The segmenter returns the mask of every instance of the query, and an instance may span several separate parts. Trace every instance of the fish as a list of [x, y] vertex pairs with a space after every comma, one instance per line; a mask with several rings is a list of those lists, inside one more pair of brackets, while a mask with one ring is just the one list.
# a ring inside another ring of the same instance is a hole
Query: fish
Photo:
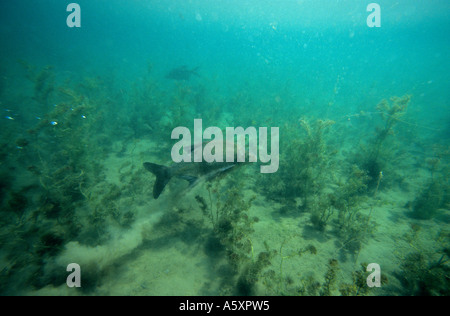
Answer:
[[189, 188], [193, 187], [203, 180], [208, 181], [213, 179], [230, 171], [237, 166], [237, 162], [230, 163], [224, 162], [214, 162], [210, 163], [204, 162], [186, 162], [188, 163], [180, 162], [169, 167], [145, 161], [144, 166], [146, 170], [154, 174], [156, 178], [153, 189], [153, 195], [154, 199], [158, 199], [168, 182], [174, 177], [186, 180], [189, 182]]
[[[236, 158], [237, 150], [236, 144], [226, 144], [226, 146], [234, 146], [235, 150], [235, 159], [231, 162], [225, 162], [227, 161], [219, 162], [215, 161], [211, 162], [201, 161], [203, 162], [183, 162], [175, 163], [170, 166], [159, 165], [159, 164], [148, 162], [143, 163], [144, 168], [156, 176], [156, 180], [153, 187], [153, 195], [154, 199], [158, 199], [166, 186], [172, 178], [177, 178], [185, 180], [189, 182], [189, 189], [194, 187], [199, 183], [209, 181], [222, 176], [242, 165], [247, 164], [247, 163], [251, 154], [246, 152], [246, 158], [245, 162], [238, 162]], [[200, 144], [190, 146], [191, 153], [200, 146]]]
[[200, 77], [201, 76], [197, 73], [198, 67], [192, 69], [188, 69], [187, 66], [183, 65], [183, 66], [178, 67], [171, 70], [166, 76], [167, 79], [178, 80], [186, 81], [190, 79], [193, 75]]

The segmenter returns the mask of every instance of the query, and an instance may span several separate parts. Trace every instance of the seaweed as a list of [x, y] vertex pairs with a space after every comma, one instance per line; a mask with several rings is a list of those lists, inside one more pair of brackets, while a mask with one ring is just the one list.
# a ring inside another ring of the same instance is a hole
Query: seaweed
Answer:
[[65, 242], [65, 241], [64, 237], [60, 234], [59, 233], [50, 231], [44, 234], [40, 237], [40, 241], [37, 247], [36, 253], [40, 256], [47, 254], [50, 256], [54, 256], [58, 254], [62, 249]]
[[[332, 155], [328, 155], [328, 148], [325, 140], [325, 136], [334, 122], [329, 120], [320, 120], [312, 121], [305, 118], [299, 119], [299, 126], [291, 126], [287, 129], [285, 137], [280, 141], [280, 152], [284, 153], [280, 157], [280, 167], [278, 173], [267, 175], [262, 179], [262, 185], [256, 189], [268, 198], [288, 204], [297, 198], [301, 198], [301, 205], [303, 209], [309, 209], [311, 201], [315, 195], [320, 195], [329, 183], [328, 179], [333, 176], [333, 164], [331, 159]], [[303, 133], [303, 137], [299, 136]]]
[[[252, 203], [255, 197], [245, 200], [240, 187], [236, 186], [229, 187], [223, 191], [223, 186], [220, 185], [220, 181], [216, 181], [214, 185], [210, 184], [207, 185], [208, 195], [208, 201], [198, 194], [195, 198], [205, 218], [207, 217], [212, 227], [212, 233], [208, 238], [205, 246], [208, 254], [215, 256], [219, 255], [225, 257], [231, 270], [227, 274], [221, 287], [221, 294], [253, 295], [255, 290], [255, 286], [261, 275], [262, 270], [270, 264], [272, 254], [269, 250], [260, 252], [255, 259], [253, 244], [251, 238], [253, 231], [253, 224], [260, 220], [256, 217], [251, 217], [249, 213]], [[233, 285], [234, 278], [230, 278], [230, 273], [237, 278]]]
[[[337, 259], [329, 259], [327, 265], [327, 269], [325, 273], [323, 283], [321, 283], [311, 274], [307, 275], [303, 270], [298, 285], [295, 284], [293, 279], [289, 276], [281, 279], [283, 287], [278, 289], [277, 295], [323, 296], [329, 296], [334, 295], [337, 281], [337, 274], [339, 270], [339, 265]], [[267, 275], [267, 276], [280, 282], [280, 278], [271, 270]], [[314, 250], [310, 253], [315, 254]]]
[[410, 211], [408, 214], [411, 218], [422, 220], [429, 220], [437, 216], [448, 204], [450, 200], [449, 195], [450, 184], [449, 183], [448, 177], [443, 176], [439, 176], [439, 173], [443, 175], [448, 174], [448, 165], [443, 165], [442, 167], [441, 160], [443, 158], [438, 156], [432, 159], [428, 159], [427, 161], [430, 168], [430, 178], [422, 190], [413, 201], [408, 204]]
[[406, 112], [406, 110], [411, 99], [411, 96], [406, 95], [402, 97], [392, 97], [388, 102], [385, 98], [377, 105], [376, 109], [384, 123], [382, 127], [377, 127], [375, 136], [369, 143], [369, 147], [363, 151], [363, 155], [359, 159], [359, 167], [367, 173], [368, 179], [367, 178], [368, 189], [373, 190], [377, 183], [378, 177], [381, 172], [386, 171], [386, 168], [396, 169], [390, 166], [389, 159], [394, 153], [394, 147], [387, 144], [387, 140], [390, 135], [394, 135], [394, 129], [395, 125]]
[[321, 287], [320, 294], [322, 296], [331, 296], [335, 286], [337, 275], [336, 275], [339, 268], [338, 261], [335, 259], [330, 259], [328, 263], [328, 267], [327, 271], [325, 275], [325, 280]]
[[21, 192], [12, 192], [8, 204], [10, 208], [13, 212], [22, 213], [24, 210], [28, 205], [28, 200], [25, 195]]
[[246, 296], [255, 295], [255, 287], [261, 276], [261, 272], [267, 267], [270, 266], [273, 253], [265, 251], [259, 253], [257, 259], [253, 260], [244, 267], [242, 273], [239, 275], [236, 286], [236, 295], [242, 296]]
[[299, 237], [300, 236], [295, 235], [283, 240], [278, 251], [270, 249], [267, 242], [264, 242], [267, 253], [272, 257], [279, 256], [279, 266], [277, 270], [273, 268], [266, 271], [263, 275], [263, 284], [267, 292], [273, 295], [313, 295], [315, 294], [303, 292], [304, 288], [301, 286], [296, 286], [294, 279], [290, 275], [286, 275], [283, 268], [284, 266], [285, 260], [299, 258], [307, 254], [316, 255], [318, 251], [314, 245], [310, 244], [305, 247], [299, 248], [295, 247], [286, 252], [285, 247], [287, 243]]
[[443, 181], [432, 180], [415, 199], [412, 204], [412, 211], [408, 215], [415, 219], [426, 220], [431, 219], [437, 215], [441, 207], [444, 207], [444, 198], [447, 193], [445, 191], [445, 187]]
[[[389, 247], [407, 245], [417, 250], [403, 258], [397, 276], [403, 286], [373, 291], [366, 286], [367, 272], [363, 264], [355, 270], [343, 257], [352, 253], [357, 259], [364, 244], [376, 228], [373, 213], [381, 198], [377, 195], [394, 179], [404, 157], [397, 154], [406, 148], [393, 133], [416, 131], [414, 123], [408, 131], [397, 128], [410, 102], [409, 96], [380, 101], [374, 114], [379, 115], [379, 128], [373, 131], [369, 122], [364, 126], [375, 135], [365, 138], [363, 128], [357, 132], [366, 146], [353, 161], [345, 161], [333, 147], [342, 148], [342, 155], [351, 148], [338, 137], [345, 132], [332, 120], [319, 119], [320, 107], [301, 104], [306, 101], [313, 105], [316, 100], [305, 100], [282, 90], [263, 92], [241, 87], [233, 95], [232, 88], [204, 84], [180, 83], [162, 86], [150, 64], [138, 80], [129, 83], [121, 76], [91, 74], [87, 76], [71, 72], [66, 78], [51, 66], [39, 67], [24, 64], [30, 84], [18, 90], [24, 107], [36, 107], [25, 114], [14, 99], [14, 88], [3, 78], [0, 83], [3, 104], [12, 110], [2, 133], [0, 191], [2, 210], [0, 237], [5, 265], [0, 274], [0, 293], [16, 294], [25, 289], [64, 286], [66, 268], [55, 265], [68, 241], [74, 241], [86, 247], [107, 246], [110, 238], [125, 232], [143, 229], [145, 243], [126, 255], [120, 262], [138, 264], [134, 260], [150, 248], [168, 259], [174, 254], [165, 249], [176, 247], [180, 254], [175, 261], [204, 252], [208, 264], [201, 264], [207, 275], [201, 291], [210, 295], [206, 288], [218, 285], [217, 292], [226, 295], [257, 295], [265, 291], [268, 295], [375, 295], [379, 294], [448, 295], [449, 254], [446, 210], [449, 204], [447, 174], [445, 150], [426, 162], [432, 174], [415, 193], [409, 203], [410, 217], [431, 222], [413, 221], [408, 232], [386, 236], [396, 238], [395, 244], [387, 239], [378, 240]], [[208, 183], [205, 190], [197, 187], [180, 199], [167, 204], [149, 199], [149, 181], [138, 162], [145, 159], [166, 159], [170, 148], [170, 132], [174, 126], [191, 124], [193, 115], [200, 116], [207, 122], [219, 122], [231, 126], [279, 126], [283, 131], [280, 147], [280, 169], [276, 174], [254, 175], [247, 171], [221, 182]], [[83, 267], [82, 289], [74, 294], [96, 294], [106, 273], [111, 273], [112, 260], [101, 267], [94, 263]], [[264, 213], [265, 223], [276, 226], [271, 234], [259, 229], [253, 207], [260, 202], [259, 212], [272, 211], [273, 221]], [[426, 167], [413, 155], [403, 163], [420, 176]], [[404, 226], [403, 214], [386, 214], [384, 224], [395, 221]], [[144, 210], [162, 208], [160, 221], [150, 227], [157, 215], [146, 215]], [[395, 203], [402, 195], [386, 194], [384, 203]], [[272, 248], [260, 236], [272, 238], [279, 247]], [[363, 111], [345, 118], [371, 115]], [[424, 138], [423, 142], [434, 141], [441, 143], [443, 139]], [[318, 247], [312, 238], [318, 238], [325, 250]], [[427, 241], [428, 249], [419, 245], [421, 239]], [[341, 110], [364, 105], [349, 104]], [[141, 222], [134, 225], [139, 209]], [[160, 282], [173, 282], [172, 278], [161, 278]], [[252, 192], [258, 192], [261, 196], [256, 201]], [[243, 187], [242, 183], [251, 183], [253, 187]], [[430, 235], [442, 228], [437, 237]]]
[[334, 232], [342, 244], [338, 250], [346, 250], [352, 253], [359, 253], [364, 239], [375, 231], [375, 224], [370, 221], [371, 212], [373, 207], [371, 207], [369, 214], [365, 215], [360, 213], [361, 204], [368, 198], [365, 194], [367, 186], [366, 181], [367, 177], [366, 173], [354, 165], [352, 168], [352, 173], [348, 180], [340, 185], [339, 190], [334, 195], [331, 204], [334, 208], [338, 210], [338, 216], [334, 223]]
[[209, 204], [202, 196], [198, 195], [195, 198], [204, 216], [208, 218], [212, 226], [214, 234], [226, 251], [226, 255], [230, 264], [234, 271], [239, 271], [239, 268], [244, 262], [249, 260], [249, 256], [253, 256], [253, 246], [249, 237], [253, 230], [252, 225], [258, 220], [249, 216], [249, 210], [254, 199], [253, 197], [246, 201], [239, 187], [233, 187], [229, 188], [222, 194], [220, 187], [220, 181], [217, 181], [213, 187], [210, 183], [207, 187], [209, 199]]
[[331, 193], [327, 196], [317, 201], [312, 202], [311, 205], [310, 216], [310, 220], [314, 228], [321, 232], [325, 231], [331, 217], [334, 213], [335, 209], [333, 205], [336, 203], [332, 200], [335, 198]]
[[31, 65], [25, 61], [19, 59], [19, 63], [23, 66], [26, 71], [26, 76], [34, 85], [34, 94], [33, 99], [43, 106], [47, 106], [51, 95], [55, 89], [55, 85], [54, 80], [55, 75], [53, 69], [55, 67], [48, 65], [39, 70], [36, 69], [36, 66]]
[[437, 261], [434, 260], [422, 253], [418, 252], [413, 252], [407, 255], [400, 266], [401, 271], [395, 275], [401, 282], [403, 286], [402, 294], [406, 295], [427, 296], [448, 296], [450, 293], [450, 288], [448, 280], [448, 276], [450, 272], [450, 268], [448, 265], [449, 256], [448, 249], [442, 249], [442, 254]]
[[[339, 288], [339, 292], [340, 292], [342, 296], [365, 296], [370, 294], [374, 289], [367, 285], [367, 277], [369, 276], [370, 272], [367, 271], [368, 264], [364, 262], [360, 264], [360, 269], [352, 272], [352, 283], [346, 283], [340, 284]], [[385, 274], [381, 274], [381, 286], [388, 284], [388, 279]]]

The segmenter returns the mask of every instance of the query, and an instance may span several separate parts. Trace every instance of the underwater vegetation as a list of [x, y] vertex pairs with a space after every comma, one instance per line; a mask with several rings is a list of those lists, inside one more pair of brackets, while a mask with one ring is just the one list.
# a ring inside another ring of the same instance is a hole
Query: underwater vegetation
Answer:
[[448, 196], [448, 185], [445, 187], [444, 181], [433, 181], [427, 185], [417, 198], [412, 202], [412, 211], [410, 216], [416, 219], [430, 219], [434, 217], [439, 211], [439, 210], [445, 206], [445, 197]]
[[26, 72], [26, 78], [33, 83], [34, 94], [33, 98], [40, 106], [44, 106], [48, 104], [49, 99], [55, 88], [55, 78], [53, 67], [49, 65], [46, 66], [41, 69], [23, 60], [19, 60], [19, 63], [22, 65]]
[[[339, 290], [342, 296], [364, 296], [369, 295], [372, 289], [367, 286], [368, 273], [366, 269], [369, 263], [362, 262], [359, 270], [352, 272], [352, 283], [344, 284], [346, 283], [340, 285]], [[380, 282], [382, 286], [383, 286], [389, 283], [388, 279], [385, 275], [381, 275], [381, 279]]]
[[410, 253], [406, 257], [401, 265], [401, 271], [398, 277], [404, 287], [404, 295], [427, 296], [448, 296], [450, 292], [448, 275], [450, 271], [448, 264], [449, 256], [449, 249], [446, 247], [438, 261], [432, 261], [424, 254], [417, 252]]
[[431, 175], [429, 180], [417, 195], [416, 198], [407, 205], [410, 210], [409, 214], [413, 219], [429, 220], [441, 213], [442, 214], [447, 207], [448, 210], [449, 200], [449, 191], [450, 185], [448, 175], [447, 177], [449, 171], [447, 166], [441, 167], [441, 158], [434, 158], [428, 160]]
[[[333, 162], [327, 154], [327, 147], [324, 136], [335, 122], [329, 121], [316, 120], [312, 122], [305, 118], [301, 118], [300, 120], [286, 129], [284, 138], [280, 140], [280, 151], [284, 153], [280, 157], [280, 171], [264, 178], [264, 184], [261, 189], [261, 193], [272, 199], [279, 201], [289, 201], [291, 202], [297, 198], [301, 198], [301, 207], [305, 209], [309, 207], [309, 202], [313, 197], [321, 194], [325, 187], [326, 181], [333, 176], [331, 171]], [[299, 134], [305, 137], [298, 137]]]
[[388, 172], [393, 175], [395, 174], [395, 169], [390, 162], [394, 160], [393, 157], [397, 154], [395, 142], [395, 127], [398, 123], [401, 117], [405, 115], [409, 103], [412, 98], [408, 95], [401, 97], [391, 97], [390, 102], [384, 98], [376, 107], [376, 111], [380, 116], [383, 123], [376, 127], [375, 135], [362, 149], [360, 153], [356, 155], [357, 163], [361, 169], [367, 173], [367, 179], [368, 189], [374, 190], [377, 185], [378, 178], [381, 172]]
[[[249, 295], [253, 294], [253, 288], [263, 267], [270, 264], [269, 254], [262, 252], [255, 258], [252, 241], [250, 237], [253, 232], [252, 225], [260, 220], [256, 216], [252, 217], [250, 213], [252, 202], [255, 197], [246, 200], [239, 186], [232, 186], [225, 190], [219, 186], [220, 182], [216, 182], [215, 185], [207, 185], [208, 200], [197, 194], [195, 198], [204, 216], [210, 221], [212, 228], [211, 236], [209, 236], [210, 242], [216, 241], [216, 247], [222, 248], [231, 270], [237, 277], [236, 285], [228, 284], [225, 288], [229, 288], [230, 293], [223, 292], [222, 294], [228, 294]], [[227, 283], [230, 279], [230, 275], [227, 275]]]
[[448, 229], [443, 229], [433, 234], [432, 237], [436, 246], [436, 250], [430, 251], [424, 243], [424, 239], [420, 239], [420, 235], [424, 233], [422, 227], [416, 224], [412, 224], [410, 233], [405, 237], [409, 244], [410, 251], [398, 256], [401, 263], [398, 268], [393, 274], [401, 283], [400, 295], [410, 295], [422, 296], [447, 296], [450, 290], [448, 274], [450, 268], [448, 264], [450, 255], [449, 246], [450, 235]]
[[[103, 194], [93, 196], [93, 187], [104, 180], [103, 167], [99, 162], [104, 158], [108, 147], [91, 136], [99, 133], [101, 113], [95, 112], [96, 104], [104, 101], [103, 96], [97, 94], [95, 98], [89, 99], [85, 90], [99, 88], [87, 80], [81, 84], [70, 87], [60, 83], [56, 84], [52, 66], [47, 66], [40, 70], [26, 63], [20, 62], [26, 67], [27, 73], [26, 77], [33, 83], [33, 101], [43, 114], [35, 120], [34, 124], [18, 133], [14, 142], [17, 147], [7, 153], [1, 167], [9, 168], [10, 172], [2, 171], [1, 194], [4, 218], [1, 237], [4, 251], [9, 249], [8, 260], [8, 267], [3, 270], [2, 293], [14, 293], [29, 284], [36, 288], [41, 288], [54, 278], [48, 271], [53, 258], [59, 255], [66, 243], [80, 238], [88, 244], [97, 244], [106, 239], [105, 226], [105, 218], [109, 217], [118, 222], [120, 226], [128, 227], [133, 220], [133, 214], [125, 210], [119, 211], [115, 200], [124, 191], [111, 184], [103, 184], [100, 190]], [[64, 279], [60, 277], [58, 283], [54, 285], [64, 284]], [[14, 170], [15, 177], [11, 177], [11, 170]], [[22, 185], [18, 179], [26, 179]], [[25, 273], [17, 274], [23, 268]], [[50, 107], [50, 102], [56, 102]]]
[[[163, 288], [170, 294], [177, 294], [182, 283], [185, 263], [199, 282], [189, 290], [195, 295], [346, 295], [448, 295], [449, 254], [448, 215], [449, 201], [448, 148], [416, 154], [399, 138], [418, 129], [406, 110], [414, 107], [414, 96], [393, 97], [367, 106], [373, 121], [366, 122], [358, 142], [346, 143], [347, 126], [341, 122], [350, 116], [333, 117], [313, 108], [288, 106], [300, 101], [288, 90], [254, 94], [247, 86], [222, 94], [220, 84], [196, 76], [195, 80], [176, 80], [167, 86], [150, 65], [135, 82], [125, 82], [113, 73], [102, 76], [92, 73], [82, 77], [60, 72], [56, 66], [39, 66], [20, 61], [28, 87], [22, 91], [31, 110], [6, 121], [12, 127], [0, 130], [0, 156], [1, 250], [0, 294], [68, 293], [65, 284], [67, 275], [62, 262], [73, 254], [82, 254], [84, 286], [74, 294], [109, 294], [115, 277], [124, 275], [134, 294], [159, 294]], [[143, 170], [142, 163], [149, 160], [164, 164], [170, 161], [170, 133], [174, 126], [190, 126], [194, 118], [202, 118], [208, 126], [280, 126], [280, 169], [275, 174], [261, 174], [248, 165], [221, 178], [206, 182], [192, 190], [173, 180], [158, 201], [152, 199], [153, 175]], [[382, 268], [382, 288], [367, 288], [367, 263], [381, 259], [389, 261]], [[0, 98], [19, 104], [20, 99], [0, 82]], [[150, 269], [144, 262], [149, 258], [155, 258]], [[442, 142], [425, 138], [425, 142]]]

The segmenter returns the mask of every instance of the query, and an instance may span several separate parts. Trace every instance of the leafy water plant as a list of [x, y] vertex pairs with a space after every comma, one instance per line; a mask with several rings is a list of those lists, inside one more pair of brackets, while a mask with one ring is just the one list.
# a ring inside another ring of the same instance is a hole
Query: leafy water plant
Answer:
[[213, 185], [209, 184], [207, 187], [208, 193], [208, 203], [202, 196], [198, 195], [195, 198], [204, 216], [208, 218], [212, 226], [214, 234], [226, 251], [227, 258], [233, 270], [237, 272], [241, 266], [253, 256], [253, 247], [250, 236], [253, 231], [253, 223], [257, 222], [258, 218], [249, 216], [249, 212], [252, 203], [255, 197], [246, 200], [241, 190], [238, 186], [229, 187], [223, 191], [224, 187], [221, 187], [220, 181], [216, 181]]
[[320, 294], [322, 296], [328, 296], [332, 295], [335, 285], [337, 277], [337, 272], [339, 268], [338, 260], [334, 259], [330, 259], [328, 263], [328, 267], [327, 271], [325, 275], [325, 280], [321, 287]]
[[356, 166], [353, 166], [351, 175], [347, 180], [345, 184], [343, 182], [331, 201], [332, 206], [338, 210], [338, 216], [334, 223], [335, 233], [341, 241], [341, 246], [338, 250], [346, 250], [352, 253], [358, 253], [365, 238], [375, 231], [375, 224], [370, 221], [370, 215], [365, 215], [360, 213], [361, 204], [368, 198], [365, 193], [367, 186], [366, 182], [367, 174]]
[[428, 220], [434, 217], [438, 214], [440, 208], [444, 206], [445, 189], [444, 181], [432, 180], [416, 198], [412, 204], [412, 210], [409, 214], [412, 218], [424, 220]]
[[[96, 123], [99, 111], [93, 109], [98, 106], [73, 87], [55, 87], [53, 80], [53, 69], [49, 67], [29, 75], [34, 83], [33, 91], [35, 100], [42, 106], [38, 111], [40, 117], [33, 120], [36, 124], [15, 133], [12, 144], [17, 146], [16, 154], [10, 154], [9, 160], [17, 159], [19, 161], [7, 163], [15, 166], [19, 171], [13, 185], [15, 189], [4, 195], [5, 201], [2, 205], [15, 212], [8, 212], [9, 221], [8, 226], [16, 230], [15, 238], [5, 241], [5, 248], [11, 249], [8, 254], [9, 263], [17, 268], [7, 273], [14, 281], [18, 271], [26, 271], [19, 282], [27, 282], [39, 288], [53, 283], [52, 279], [36, 276], [46, 269], [51, 269], [50, 259], [57, 256], [67, 242], [76, 239], [82, 242], [97, 244], [103, 235], [84, 239], [92, 230], [102, 225], [101, 214], [104, 209], [97, 209], [97, 215], [94, 209], [94, 200], [84, 194], [89, 187], [100, 183], [102, 168], [98, 162], [98, 149], [94, 131], [98, 130]], [[125, 213], [120, 219], [125, 226], [130, 220]], [[90, 215], [97, 216], [97, 223], [89, 222]], [[28, 267], [19, 266], [18, 260]]]
[[55, 88], [54, 78], [55, 76], [54, 71], [54, 67], [49, 65], [45, 66], [41, 70], [37, 70], [35, 66], [28, 63], [26, 61], [20, 60], [19, 63], [23, 66], [26, 71], [26, 78], [31, 81], [34, 85], [34, 94], [33, 99], [38, 102], [42, 106], [48, 105], [49, 98], [54, 90]]
[[[267, 252], [271, 254], [272, 257], [279, 257], [279, 268], [275, 267], [266, 271], [263, 275], [263, 284], [267, 293], [274, 295], [298, 295], [302, 287], [295, 284], [294, 278], [290, 275], [285, 274], [284, 267], [285, 261], [288, 260], [298, 258], [308, 254], [313, 255], [317, 255], [317, 250], [315, 246], [311, 244], [301, 248], [293, 247], [292, 246], [287, 250], [285, 249], [288, 243], [292, 241], [298, 241], [297, 235], [295, 235], [284, 239], [280, 246], [279, 250], [270, 250], [267, 242], [264, 242], [265, 247]], [[300, 294], [313, 295], [313, 294], [300, 293]]]
[[449, 261], [449, 250], [447, 248], [442, 250], [442, 252], [438, 260], [435, 260], [423, 253], [419, 252], [412, 252], [406, 256], [401, 265], [401, 272], [395, 275], [401, 282], [403, 286], [402, 294], [405, 295], [432, 296], [448, 296], [450, 293], [450, 284], [448, 281], [448, 276], [450, 272]]
[[243, 268], [241, 273], [238, 278], [236, 286], [236, 295], [242, 295], [247, 296], [255, 294], [255, 284], [259, 281], [262, 272], [266, 267], [270, 266], [273, 253], [269, 251], [260, 252], [256, 260], [253, 259]]
[[[353, 272], [352, 275], [352, 283], [344, 283], [340, 284], [339, 289], [340, 293], [344, 296], [364, 296], [369, 294], [373, 289], [367, 285], [367, 278], [370, 273], [366, 270], [369, 263], [360, 263], [360, 269]], [[388, 283], [388, 279], [385, 274], [381, 274], [381, 279], [380, 281], [382, 286]]]
[[327, 269], [324, 276], [324, 280], [321, 284], [313, 274], [306, 275], [302, 270], [302, 275], [300, 279], [300, 284], [297, 286], [291, 287], [288, 292], [280, 293], [283, 295], [289, 295], [312, 296], [330, 296], [335, 295], [335, 291], [337, 280], [337, 274], [339, 270], [339, 262], [335, 259], [329, 259], [327, 265]]
[[[222, 285], [222, 294], [251, 295], [255, 294], [255, 287], [262, 274], [263, 269], [270, 265], [273, 253], [269, 248], [255, 256], [251, 235], [253, 232], [253, 224], [260, 220], [256, 217], [251, 217], [249, 213], [252, 203], [255, 197], [246, 200], [242, 192], [242, 188], [231, 180], [225, 185], [221, 185], [220, 181], [207, 185], [208, 195], [207, 199], [198, 194], [195, 198], [204, 216], [209, 219], [212, 226], [212, 235], [208, 238], [207, 247], [212, 254], [224, 253], [231, 271], [232, 277], [228, 274]], [[237, 277], [235, 285], [233, 283], [234, 277]], [[235, 184], [230, 186], [230, 182]]]
[[316, 200], [310, 203], [310, 220], [314, 228], [322, 232], [324, 232], [329, 222], [329, 221], [335, 210], [333, 205], [334, 201], [333, 202], [334, 196], [330, 194], [327, 196]]
[[329, 120], [310, 120], [303, 118], [295, 124], [286, 129], [285, 136], [280, 142], [280, 152], [284, 153], [280, 157], [280, 170], [273, 174], [264, 175], [262, 181], [263, 185], [259, 186], [258, 190], [267, 197], [284, 203], [285, 204], [290, 203], [297, 198], [301, 199], [302, 208], [307, 209], [312, 198], [316, 195], [320, 195], [329, 182], [328, 179], [333, 176], [331, 156], [328, 153], [328, 148], [325, 136], [334, 122]]
[[450, 181], [446, 175], [448, 174], [450, 170], [448, 164], [443, 163], [444, 159], [445, 152], [436, 152], [435, 157], [426, 160], [430, 171], [430, 178], [427, 184], [412, 202], [408, 202], [406, 206], [409, 208], [409, 216], [415, 219], [426, 220], [432, 219], [448, 206], [450, 199]]

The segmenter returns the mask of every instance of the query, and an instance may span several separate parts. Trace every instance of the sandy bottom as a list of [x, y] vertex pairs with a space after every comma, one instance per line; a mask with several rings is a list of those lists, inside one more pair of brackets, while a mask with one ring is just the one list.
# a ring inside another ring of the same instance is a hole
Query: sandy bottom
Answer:
[[[183, 234], [172, 231], [170, 226], [158, 226], [166, 211], [175, 208], [188, 209], [186, 217], [202, 221], [202, 215], [198, 207], [189, 210], [189, 206], [196, 206], [195, 193], [206, 192], [204, 185], [200, 185], [192, 190], [180, 192], [180, 184], [171, 184], [158, 200], [154, 200], [151, 195], [154, 178], [148, 173], [148, 197], [143, 197], [144, 203], [126, 205], [137, 214], [137, 219], [130, 229], [112, 230], [112, 238], [106, 243], [93, 248], [70, 242], [57, 260], [63, 266], [73, 261], [81, 265], [83, 286], [83, 268], [96, 264], [98, 276], [95, 286], [87, 290], [69, 288], [64, 285], [57, 287], [48, 286], [37, 291], [29, 291], [29, 295], [212, 295], [226, 294], [221, 287], [224, 279], [223, 268], [227, 263], [225, 258], [213, 258], [205, 250], [205, 240], [197, 235], [190, 239], [185, 236], [189, 226], [183, 228]], [[360, 270], [360, 263], [378, 263], [389, 282], [381, 288], [373, 291], [370, 295], [390, 295], [390, 289], [402, 286], [393, 274], [399, 271], [401, 262], [408, 253], [427, 248], [430, 252], [439, 247], [436, 237], [438, 232], [448, 226], [441, 218], [433, 221], [420, 221], [421, 229], [415, 238], [410, 238], [412, 221], [406, 214], [405, 204], [412, 199], [414, 190], [406, 192], [399, 190], [386, 191], [381, 188], [376, 198], [368, 200], [359, 210], [366, 215], [373, 205], [372, 218], [376, 221], [377, 230], [365, 243], [357, 257], [342, 251], [341, 246], [329, 228], [324, 232], [317, 231], [311, 225], [308, 212], [285, 216], [280, 215], [280, 204], [270, 201], [250, 190], [244, 191], [247, 197], [258, 195], [250, 210], [250, 215], [259, 217], [259, 221], [254, 224], [254, 233], [250, 236], [255, 256], [265, 249], [264, 242], [278, 253], [272, 259], [270, 268], [279, 273], [281, 261], [283, 261], [283, 277], [289, 277], [294, 284], [300, 284], [302, 279], [312, 275], [318, 282], [323, 283], [330, 259], [338, 259], [337, 283], [352, 283], [352, 272]], [[128, 168], [141, 168], [143, 161], [154, 161], [152, 154], [145, 150], [153, 146], [145, 140], [129, 147], [124, 157], [113, 155], [104, 163], [107, 167], [107, 182], [120, 183], [120, 173], [125, 162], [129, 161]], [[284, 254], [293, 253], [310, 245], [317, 249], [317, 253], [281, 259], [280, 246]], [[265, 287], [262, 276], [256, 286], [256, 295], [273, 294]], [[211, 228], [205, 220], [203, 226], [205, 234]], [[336, 287], [331, 294], [340, 295]], [[418, 178], [417, 186], [421, 185]]]

